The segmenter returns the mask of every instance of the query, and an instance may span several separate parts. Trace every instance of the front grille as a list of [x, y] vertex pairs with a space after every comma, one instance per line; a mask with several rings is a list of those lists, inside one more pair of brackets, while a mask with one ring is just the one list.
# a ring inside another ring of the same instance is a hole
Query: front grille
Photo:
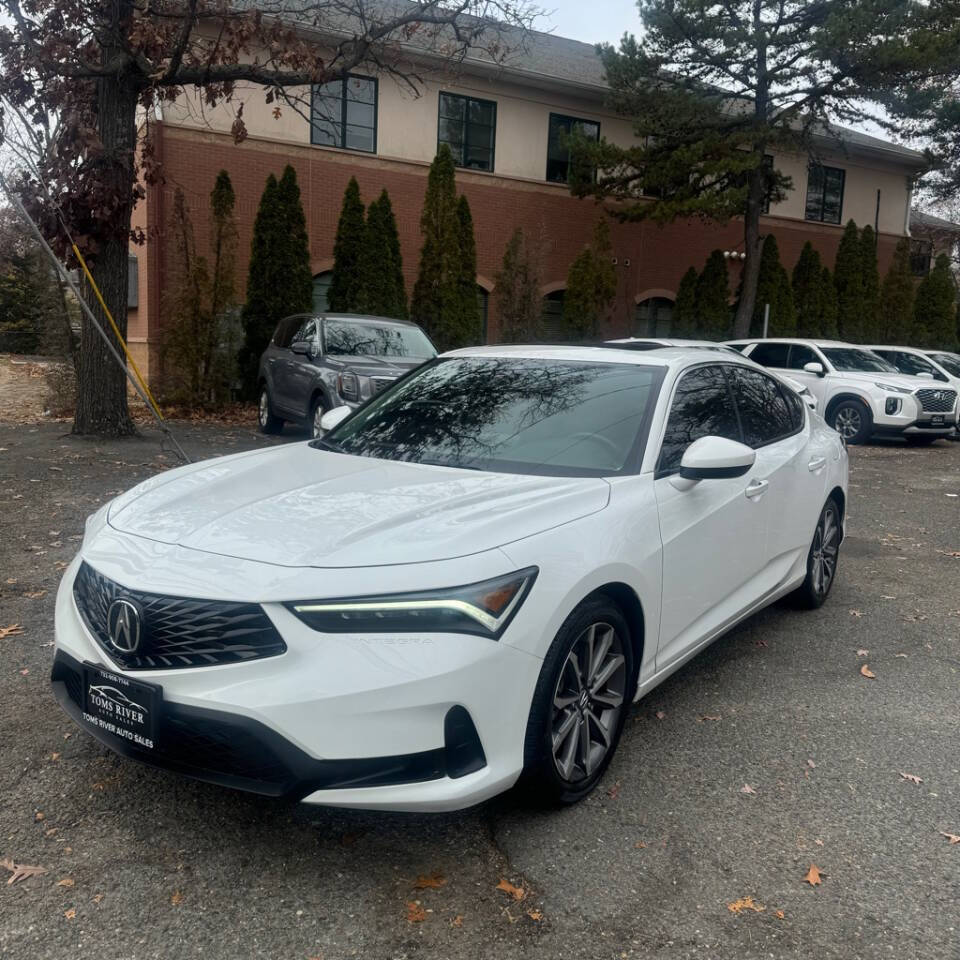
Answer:
[[395, 378], [389, 377], [372, 377], [371, 379], [373, 396], [390, 387], [395, 382]]
[[949, 412], [953, 410], [957, 394], [955, 390], [941, 389], [921, 389], [914, 393], [921, 405], [923, 411], [932, 413]]
[[[141, 670], [182, 668], [234, 663], [283, 654], [287, 647], [263, 609], [258, 604], [183, 598], [128, 590], [82, 562], [74, 584], [74, 598], [85, 624], [112, 660], [127, 669]], [[134, 653], [121, 653], [111, 645], [108, 634], [108, 612], [113, 601], [120, 598], [130, 600], [139, 608], [141, 616], [140, 642]]]

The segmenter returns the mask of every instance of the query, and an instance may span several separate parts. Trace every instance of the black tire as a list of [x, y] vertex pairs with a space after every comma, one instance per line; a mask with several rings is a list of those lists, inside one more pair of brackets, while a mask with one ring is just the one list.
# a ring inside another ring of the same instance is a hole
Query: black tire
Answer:
[[[609, 598], [599, 596], [581, 603], [568, 617], [561, 627], [544, 660], [532, 700], [524, 746], [524, 770], [519, 786], [528, 799], [540, 805], [571, 804], [588, 795], [601, 779], [617, 747], [635, 690], [635, 660], [630, 628], [619, 607]], [[591, 690], [576, 686], [580, 672], [569, 660], [573, 657], [582, 668], [591, 648], [597, 661], [593, 672], [599, 679], [610, 669], [610, 676]], [[567, 775], [560, 771], [565, 757], [572, 757]], [[560, 759], [555, 758], [554, 733], [563, 738], [558, 740]], [[609, 637], [610, 643], [606, 653], [600, 652]], [[565, 725], [569, 733], [562, 735], [561, 730]], [[612, 706], [619, 695], [619, 706]]]
[[258, 427], [261, 433], [272, 435], [278, 434], [283, 430], [284, 420], [273, 413], [269, 392], [266, 384], [261, 384], [258, 400]]
[[832, 407], [829, 418], [829, 424], [851, 445], [863, 444], [870, 438], [873, 427], [872, 415], [868, 407], [861, 401], [852, 398], [842, 400]]
[[318, 395], [311, 404], [310, 417], [308, 424], [312, 436], [315, 440], [319, 435], [319, 420], [322, 415], [327, 412], [327, 407], [322, 396]]
[[939, 436], [913, 435], [907, 435], [905, 438], [908, 444], [912, 446], [928, 446], [933, 444], [936, 440], [941, 439]]
[[806, 609], [817, 609], [825, 602], [836, 579], [839, 557], [839, 550], [842, 531], [842, 513], [837, 500], [831, 497], [825, 505], [818, 520], [807, 559], [807, 571], [804, 583], [790, 596], [796, 606]]

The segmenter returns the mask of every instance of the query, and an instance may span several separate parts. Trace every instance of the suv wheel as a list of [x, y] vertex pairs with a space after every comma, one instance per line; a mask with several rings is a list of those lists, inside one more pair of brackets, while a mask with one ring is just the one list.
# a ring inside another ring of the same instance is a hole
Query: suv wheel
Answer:
[[873, 425], [871, 412], [864, 403], [855, 399], [847, 399], [839, 402], [832, 409], [829, 420], [830, 424], [844, 439], [849, 444], [861, 444], [866, 442], [870, 437]]
[[258, 426], [261, 433], [268, 434], [277, 434], [281, 432], [284, 424], [283, 419], [275, 416], [273, 413], [268, 388], [264, 383], [261, 387], [258, 404]]
[[315, 439], [320, 437], [323, 432], [321, 425], [321, 421], [323, 416], [327, 411], [323, 398], [318, 396], [314, 401], [311, 408], [310, 424], [312, 437]]
[[634, 688], [634, 657], [629, 627], [618, 606], [606, 597], [598, 597], [577, 607], [561, 627], [544, 661], [531, 704], [524, 747], [525, 771], [520, 785], [535, 802], [571, 804], [591, 793], [610, 763], [620, 738]]

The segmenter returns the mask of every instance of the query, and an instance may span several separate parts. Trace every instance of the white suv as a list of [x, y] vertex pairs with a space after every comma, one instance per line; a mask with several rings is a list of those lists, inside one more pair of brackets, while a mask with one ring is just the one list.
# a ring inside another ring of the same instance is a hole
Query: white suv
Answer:
[[[934, 388], [946, 386], [951, 390], [960, 393], [960, 358], [944, 351], [932, 351], [914, 347], [877, 345], [868, 347], [898, 369], [901, 373], [935, 381]], [[957, 414], [955, 440], [960, 434], [960, 403], [954, 408]], [[945, 398], [942, 403], [947, 403]]]
[[891, 364], [867, 348], [843, 342], [784, 338], [780, 339], [730, 341], [730, 345], [761, 365], [799, 380], [815, 395], [824, 419], [851, 444], [865, 443], [871, 436], [901, 436], [913, 443], [929, 443], [953, 434], [957, 416], [957, 390], [943, 388], [927, 379], [903, 375]]

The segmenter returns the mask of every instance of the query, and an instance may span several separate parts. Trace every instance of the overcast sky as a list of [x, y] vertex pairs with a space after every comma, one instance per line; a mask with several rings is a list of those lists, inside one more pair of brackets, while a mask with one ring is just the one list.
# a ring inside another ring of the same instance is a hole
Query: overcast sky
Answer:
[[640, 22], [635, 0], [553, 0], [542, 4], [547, 13], [537, 25], [540, 30], [551, 31], [560, 36], [591, 43], [606, 41], [616, 44], [625, 31], [640, 33]]

